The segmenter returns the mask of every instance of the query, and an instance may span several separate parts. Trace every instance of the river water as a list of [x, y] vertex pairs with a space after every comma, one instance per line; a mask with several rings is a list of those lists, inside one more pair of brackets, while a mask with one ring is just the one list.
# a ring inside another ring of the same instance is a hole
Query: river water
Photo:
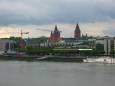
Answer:
[[113, 64], [105, 64], [87, 63], [72, 63], [50, 62], [32, 62], [14, 61], [0, 61], [0, 86], [115, 86], [115, 65]]

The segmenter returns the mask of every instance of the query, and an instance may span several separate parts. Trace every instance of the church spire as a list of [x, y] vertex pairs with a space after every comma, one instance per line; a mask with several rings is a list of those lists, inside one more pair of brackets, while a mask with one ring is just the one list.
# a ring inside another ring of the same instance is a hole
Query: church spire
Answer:
[[79, 39], [80, 39], [81, 35], [81, 33], [78, 23], [75, 28], [74, 34], [74, 38]]
[[52, 30], [50, 36], [54, 35], [53, 34]]
[[51, 30], [50, 41], [56, 42], [60, 41], [60, 32], [57, 27], [57, 26], [56, 24], [53, 32]]
[[75, 30], [76, 32], [80, 32], [80, 29], [78, 24], [77, 23]]
[[55, 31], [59, 30], [58, 29], [56, 24], [55, 27]]

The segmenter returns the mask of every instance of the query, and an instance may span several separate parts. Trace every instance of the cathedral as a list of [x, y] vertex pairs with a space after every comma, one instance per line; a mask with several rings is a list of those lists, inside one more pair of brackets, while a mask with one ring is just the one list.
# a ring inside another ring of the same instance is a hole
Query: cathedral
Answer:
[[81, 32], [78, 24], [77, 23], [74, 33], [74, 37], [77, 41], [78, 40], [81, 38]]
[[50, 37], [50, 41], [53, 42], [57, 42], [61, 40], [60, 33], [60, 32], [57, 27], [57, 25], [55, 25], [55, 27], [54, 31], [51, 31]]
[[[58, 29], [56, 24], [55, 27], [54, 31], [51, 31], [50, 38], [48, 39], [52, 42], [59, 42], [61, 39], [60, 35], [60, 31]], [[77, 24], [74, 31], [74, 40], [80, 40], [81, 36], [81, 32], [78, 24]]]

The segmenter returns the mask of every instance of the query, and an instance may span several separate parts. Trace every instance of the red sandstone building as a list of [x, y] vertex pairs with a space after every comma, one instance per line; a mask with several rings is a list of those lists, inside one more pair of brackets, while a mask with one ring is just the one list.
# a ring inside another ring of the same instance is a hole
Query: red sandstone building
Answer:
[[[57, 27], [57, 25], [55, 25], [55, 27], [54, 31], [51, 31], [50, 38], [49, 40], [52, 42], [59, 42], [62, 38], [60, 36], [60, 32]], [[74, 36], [75, 40], [80, 40], [81, 36], [81, 32], [78, 24], [77, 24], [74, 32]]]
[[81, 38], [81, 32], [78, 24], [77, 23], [74, 33], [74, 38], [78, 40]]
[[55, 27], [54, 31], [51, 31], [50, 37], [50, 41], [53, 42], [57, 42], [61, 40], [60, 33], [60, 32], [57, 27], [57, 25], [55, 25]]

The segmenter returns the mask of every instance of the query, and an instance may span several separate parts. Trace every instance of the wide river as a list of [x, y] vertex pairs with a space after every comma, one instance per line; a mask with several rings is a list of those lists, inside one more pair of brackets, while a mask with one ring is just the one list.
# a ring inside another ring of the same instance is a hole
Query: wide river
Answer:
[[0, 61], [0, 86], [115, 86], [115, 65], [113, 64], [105, 64], [87, 63], [70, 63], [64, 62], [66, 63], [58, 62], [32, 62], [14, 61]]

